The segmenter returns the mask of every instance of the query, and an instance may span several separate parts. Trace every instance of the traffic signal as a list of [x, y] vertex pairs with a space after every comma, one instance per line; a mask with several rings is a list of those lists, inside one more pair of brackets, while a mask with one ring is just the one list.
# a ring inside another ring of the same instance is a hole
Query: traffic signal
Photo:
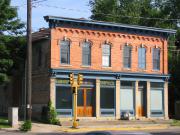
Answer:
[[83, 82], [83, 75], [79, 74], [78, 75], [77, 81], [78, 85], [81, 85]]
[[69, 77], [70, 79], [70, 84], [72, 85], [74, 82], [74, 74], [72, 72]]

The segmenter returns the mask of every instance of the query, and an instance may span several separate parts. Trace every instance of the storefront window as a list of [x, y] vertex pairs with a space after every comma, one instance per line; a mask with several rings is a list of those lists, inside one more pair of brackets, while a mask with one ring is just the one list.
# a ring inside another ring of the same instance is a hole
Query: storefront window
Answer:
[[80, 106], [84, 106], [84, 101], [83, 96], [84, 98], [83, 94], [83, 90], [81, 89], [78, 90], [78, 94], [77, 105]]
[[72, 97], [71, 88], [69, 87], [63, 87], [57, 86], [56, 89], [56, 109], [72, 109]]
[[135, 83], [131, 81], [121, 81], [121, 85], [119, 86], [121, 86], [120, 93], [120, 106], [122, 116], [123, 114], [124, 113], [128, 112], [131, 113], [133, 116], [134, 114], [134, 87]]
[[150, 99], [150, 103], [151, 115], [159, 116], [163, 115], [163, 109], [164, 111], [163, 106], [163, 88], [164, 90], [163, 85], [163, 83], [157, 82], [152, 82], [151, 84]]
[[114, 88], [101, 88], [100, 94], [100, 98], [101, 108], [111, 109], [114, 108]]
[[100, 96], [100, 101], [101, 115], [106, 116], [114, 116], [115, 114], [115, 81], [109, 81], [103, 80], [102, 82], [101, 80]]

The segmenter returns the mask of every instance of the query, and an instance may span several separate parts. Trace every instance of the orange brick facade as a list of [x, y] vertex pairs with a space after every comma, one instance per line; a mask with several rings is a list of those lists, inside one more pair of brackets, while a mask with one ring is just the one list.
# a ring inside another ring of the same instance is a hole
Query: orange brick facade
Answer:
[[[45, 106], [50, 99], [55, 108], [59, 118], [72, 118], [73, 114], [73, 103], [72, 92], [69, 75], [73, 73], [76, 80], [79, 73], [83, 75], [83, 82], [80, 88], [78, 88], [77, 101], [77, 115], [79, 118], [84, 117], [94, 117], [98, 118], [105, 117], [109, 117], [117, 119], [123, 118], [124, 114], [129, 114], [129, 116], [138, 119], [142, 117], [151, 118], [155, 117], [168, 119], [168, 57], [167, 59], [168, 49], [167, 38], [170, 34], [174, 34], [175, 30], [152, 28], [141, 26], [132, 26], [128, 25], [77, 19], [50, 16], [46, 16], [45, 19], [49, 24], [49, 29], [43, 30], [34, 34], [33, 57], [33, 63], [34, 67], [33, 76], [33, 91], [34, 97], [33, 102], [34, 114], [40, 114], [43, 106]], [[103, 44], [109, 44], [111, 53], [108, 56], [108, 63], [110, 55], [110, 67], [104, 67], [102, 63], [103, 55]], [[131, 56], [130, 65], [131, 68], [124, 68], [124, 46], [131, 46]], [[158, 64], [158, 70], [153, 69], [153, 48], [159, 48], [160, 52], [160, 60], [154, 61], [160, 63], [160, 69]], [[145, 64], [145, 69], [140, 69], [138, 59], [141, 56], [138, 49], [143, 47], [146, 48], [145, 54], [146, 56]], [[88, 55], [88, 59], [83, 59], [83, 45], [84, 41], [88, 41], [91, 43], [90, 60], [89, 59], [89, 52]], [[66, 41], [66, 39], [70, 41], [70, 50], [68, 44], [68, 54], [61, 54], [61, 41]], [[68, 57], [67, 64], [61, 64], [62, 58]], [[82, 61], [86, 60], [89, 60], [88, 66], [84, 66]], [[37, 98], [43, 96], [42, 100]], [[43, 81], [43, 88], [41, 82]]]
[[[148, 36], [134, 35], [122, 33], [117, 33], [101, 31], [89, 30], [85, 30], [70, 28], [63, 28], [57, 27], [53, 29], [51, 29], [51, 68], [62, 68], [71, 69], [94, 70], [103, 71], [128, 72], [139, 72], [153, 74], [168, 74], [168, 70], [167, 65], [168, 61], [167, 56], [167, 40], [159, 37]], [[70, 40], [70, 65], [61, 65], [60, 62], [60, 40], [63, 40], [64, 36]], [[84, 40], [88, 40], [92, 43], [91, 50], [91, 66], [83, 66], [82, 63], [82, 49], [81, 45]], [[106, 42], [108, 42], [111, 46], [111, 67], [103, 67], [102, 64], [102, 48], [101, 46]], [[123, 47], [127, 44], [131, 46], [132, 46], [132, 58], [131, 65], [132, 65], [130, 69], [127, 69], [123, 67]], [[138, 67], [138, 49], [142, 44], [146, 49], [146, 69], [141, 71]], [[155, 48], [160, 48], [160, 70], [158, 71], [154, 71], [152, 65], [153, 67], [152, 60], [152, 49]]]

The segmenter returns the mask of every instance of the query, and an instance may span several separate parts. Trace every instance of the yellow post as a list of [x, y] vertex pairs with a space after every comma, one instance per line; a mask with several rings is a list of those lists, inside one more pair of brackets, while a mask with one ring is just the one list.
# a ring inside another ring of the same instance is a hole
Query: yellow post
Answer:
[[78, 78], [76, 79], [74, 79], [74, 75], [72, 72], [69, 77], [70, 79], [70, 83], [72, 88], [75, 88], [75, 92], [73, 89], [73, 109], [74, 107], [73, 114], [74, 118], [73, 119], [73, 126], [71, 127], [76, 128], [78, 127], [77, 116], [77, 90], [79, 86], [80, 88], [80, 86], [83, 82], [83, 75], [79, 74], [78, 73]]
[[75, 87], [75, 93], [73, 94], [74, 96], [74, 108], [73, 113], [74, 111], [73, 115], [74, 114], [73, 124], [73, 128], [77, 128], [78, 127], [77, 116], [77, 84]]

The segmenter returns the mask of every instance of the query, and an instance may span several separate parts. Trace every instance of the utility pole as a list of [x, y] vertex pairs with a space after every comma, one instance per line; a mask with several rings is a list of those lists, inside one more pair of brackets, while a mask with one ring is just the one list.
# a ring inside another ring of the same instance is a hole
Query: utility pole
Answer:
[[31, 117], [32, 109], [31, 111], [32, 107], [31, 102], [32, 86], [32, 40], [31, 29], [31, 25], [32, 11], [31, 11], [32, 9], [31, 0], [27, 0], [27, 77], [26, 81], [28, 82], [26, 82], [27, 88], [26, 86], [27, 90], [27, 97], [28, 95], [27, 100], [27, 119], [31, 121]]

